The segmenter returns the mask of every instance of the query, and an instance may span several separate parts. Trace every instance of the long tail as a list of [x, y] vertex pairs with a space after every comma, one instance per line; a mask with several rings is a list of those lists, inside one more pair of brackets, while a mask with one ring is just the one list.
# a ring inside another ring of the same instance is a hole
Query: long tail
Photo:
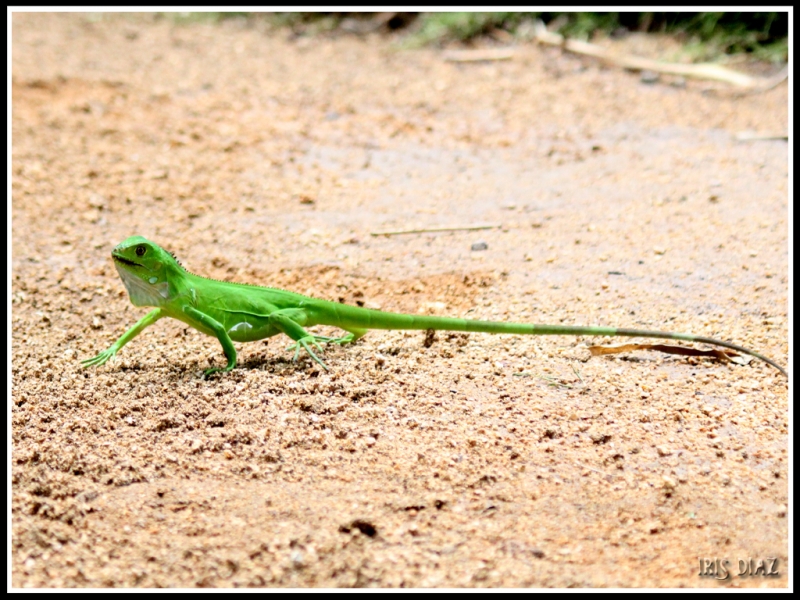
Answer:
[[437, 330], [499, 334], [543, 335], [604, 336], [634, 337], [679, 340], [687, 342], [702, 343], [722, 347], [757, 358], [772, 366], [788, 377], [788, 373], [773, 360], [757, 352], [729, 342], [691, 334], [622, 328], [513, 323], [462, 319], [445, 317], [408, 315], [367, 309], [341, 304], [329, 303], [325, 311], [326, 318], [314, 318], [315, 323], [331, 325], [347, 330], [383, 329], [388, 330]]

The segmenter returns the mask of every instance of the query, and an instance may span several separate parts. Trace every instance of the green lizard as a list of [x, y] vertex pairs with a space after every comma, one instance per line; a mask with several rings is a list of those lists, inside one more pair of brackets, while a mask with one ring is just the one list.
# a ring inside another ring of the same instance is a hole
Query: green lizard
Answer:
[[[230, 371], [236, 366], [237, 355], [233, 342], [251, 342], [283, 333], [294, 339], [295, 361], [302, 347], [326, 371], [326, 366], [313, 350], [322, 350], [320, 342], [342, 344], [353, 342], [361, 337], [370, 329], [404, 330], [441, 330], [508, 334], [614, 336], [668, 339], [702, 343], [723, 347], [761, 359], [786, 375], [786, 371], [774, 361], [756, 352], [728, 342], [687, 334], [602, 327], [521, 324], [393, 313], [361, 308], [318, 299], [279, 289], [213, 280], [193, 274], [184, 269], [172, 254], [141, 236], [132, 236], [112, 250], [113, 261], [134, 305], [155, 307], [106, 350], [82, 362], [85, 367], [102, 365], [147, 327], [164, 317], [175, 318], [208, 335], [216, 337], [221, 344], [228, 362], [224, 368], [207, 368], [205, 375], [220, 371]], [[335, 338], [309, 334], [304, 328], [320, 324], [338, 327], [349, 333], [341, 337]]]

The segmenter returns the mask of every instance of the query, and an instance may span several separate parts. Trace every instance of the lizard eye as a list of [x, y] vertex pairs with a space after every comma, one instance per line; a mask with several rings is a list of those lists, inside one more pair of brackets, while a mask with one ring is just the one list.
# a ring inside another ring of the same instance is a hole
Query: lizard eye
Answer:
[[140, 257], [144, 255], [146, 252], [146, 247], [144, 246], [137, 246], [135, 250], [135, 254]]

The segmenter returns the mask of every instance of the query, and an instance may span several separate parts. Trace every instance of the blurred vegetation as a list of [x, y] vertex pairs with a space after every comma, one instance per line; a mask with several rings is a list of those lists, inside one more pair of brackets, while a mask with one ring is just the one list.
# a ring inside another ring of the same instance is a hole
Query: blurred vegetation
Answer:
[[696, 60], [706, 60], [729, 54], [750, 53], [754, 58], [776, 62], [788, 60], [788, 12], [611, 12], [603, 13], [573, 12], [465, 12], [391, 13], [303, 12], [271, 13], [193, 13], [161, 13], [166, 17], [181, 21], [220, 21], [232, 18], [265, 21], [274, 27], [291, 29], [296, 35], [312, 35], [328, 33], [345, 33], [398, 32], [404, 35], [405, 43], [414, 46], [439, 45], [455, 42], [467, 43], [478, 38], [489, 37], [505, 42], [514, 39], [526, 39], [532, 36], [534, 22], [541, 19], [551, 30], [573, 38], [588, 39], [597, 34], [621, 37], [630, 32], [655, 32], [678, 36]]

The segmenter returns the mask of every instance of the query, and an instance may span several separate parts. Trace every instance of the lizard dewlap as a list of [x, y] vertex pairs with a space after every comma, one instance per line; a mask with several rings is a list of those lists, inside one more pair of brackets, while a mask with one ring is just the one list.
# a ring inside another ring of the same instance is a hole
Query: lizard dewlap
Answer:
[[[785, 370], [774, 361], [756, 352], [728, 342], [688, 334], [604, 327], [548, 325], [498, 322], [384, 312], [317, 299], [280, 289], [214, 280], [187, 272], [171, 253], [141, 236], [132, 236], [113, 248], [112, 259], [134, 305], [155, 307], [106, 350], [82, 362], [85, 367], [102, 365], [147, 327], [165, 316], [177, 319], [205, 334], [216, 337], [221, 344], [227, 360], [226, 367], [206, 369], [205, 375], [220, 371], [230, 371], [235, 367], [237, 356], [233, 343], [261, 340], [282, 333], [294, 340], [295, 360], [302, 347], [323, 369], [328, 369], [313, 349], [322, 350], [320, 343], [352, 343], [371, 329], [400, 330], [437, 330], [526, 335], [558, 335], [615, 336], [666, 339], [709, 344], [758, 358], [786, 374]], [[346, 331], [345, 335], [336, 338], [313, 335], [304, 329], [316, 325], [334, 326]]]

